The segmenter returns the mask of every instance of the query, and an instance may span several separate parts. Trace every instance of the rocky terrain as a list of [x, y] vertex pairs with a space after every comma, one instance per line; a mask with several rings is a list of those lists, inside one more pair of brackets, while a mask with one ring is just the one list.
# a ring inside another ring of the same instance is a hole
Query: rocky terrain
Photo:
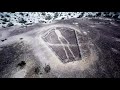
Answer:
[[15, 26], [13, 25], [27, 26], [31, 25], [35, 23], [51, 23], [56, 20], [64, 20], [74, 18], [92, 17], [104, 17], [116, 19], [120, 19], [120, 12], [0, 12], [0, 27], [4, 27], [2, 28], [8, 27]]

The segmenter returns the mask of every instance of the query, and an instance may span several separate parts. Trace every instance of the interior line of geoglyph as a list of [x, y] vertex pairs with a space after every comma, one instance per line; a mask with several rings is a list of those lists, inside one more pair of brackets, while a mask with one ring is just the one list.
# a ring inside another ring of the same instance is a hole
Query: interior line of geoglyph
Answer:
[[[56, 36], [57, 34], [58, 39], [61, 43], [63, 45], [62, 41], [60, 40], [63, 39], [67, 42], [67, 46], [70, 52], [75, 59], [75, 57], [73, 53], [68, 45], [69, 45], [69, 43], [61, 33], [59, 30], [55, 30]], [[67, 58], [69, 58], [67, 52], [65, 48], [65, 46], [63, 46], [64, 48], [64, 50], [67, 56]]]

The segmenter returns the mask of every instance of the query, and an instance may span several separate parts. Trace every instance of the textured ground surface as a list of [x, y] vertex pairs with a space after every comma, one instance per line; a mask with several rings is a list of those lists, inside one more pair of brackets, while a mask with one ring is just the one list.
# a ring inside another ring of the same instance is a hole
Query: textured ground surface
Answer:
[[113, 21], [115, 20], [105, 18], [101, 19], [84, 18], [80, 19], [75, 18], [73, 19], [66, 20], [62, 20], [49, 24], [36, 24], [31, 26], [25, 27], [20, 27], [16, 26], [7, 28], [1, 28], [0, 33], [0, 77], [21, 78], [71, 78], [69, 77], [76, 78], [89, 78], [87, 77], [94, 78], [92, 77], [99, 78], [111, 78], [116, 77], [114, 78], [120, 77], [120, 23], [118, 22]]
[[6, 28], [4, 27], [10, 27], [15, 25], [26, 26], [31, 25], [35, 23], [50, 23], [56, 20], [61, 20], [73, 18], [91, 17], [105, 17], [109, 18], [120, 19], [120, 12], [0, 12], [0, 27]]

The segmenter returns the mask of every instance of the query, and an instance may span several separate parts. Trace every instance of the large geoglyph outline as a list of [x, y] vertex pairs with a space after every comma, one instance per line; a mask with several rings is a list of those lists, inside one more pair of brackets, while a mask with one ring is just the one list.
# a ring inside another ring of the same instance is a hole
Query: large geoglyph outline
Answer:
[[[76, 58], [74, 54], [70, 48], [70, 46], [78, 47], [79, 51], [78, 49], [80, 56], [81, 57], [80, 47], [78, 46], [80, 46], [78, 42], [77, 33], [76, 35], [76, 30], [74, 28], [73, 31], [75, 32], [75, 36], [76, 38], [74, 39], [77, 39], [77, 43], [76, 41], [77, 45], [73, 44], [70, 44], [68, 41], [61, 33], [58, 29], [57, 30], [55, 26], [54, 28], [51, 29], [51, 31], [50, 30], [48, 31], [43, 35], [41, 36], [45, 37], [51, 33], [49, 32], [55, 31], [54, 32], [56, 33], [57, 37], [61, 44], [62, 45], [58, 44], [52, 44], [48, 42], [46, 42], [47, 45], [56, 46], [62, 46], [65, 52], [67, 59], [69, 59], [68, 53], [67, 52], [65, 48], [65, 45], [67, 47], [74, 58], [75, 60]], [[60, 40], [62, 39], [68, 43], [66, 44], [65, 44]], [[66, 28], [66, 27], [65, 26], [65, 28]], [[68, 27], [67, 26], [67, 28], [68, 28]], [[70, 27], [70, 29], [71, 29], [71, 28]], [[58, 56], [58, 55], [57, 54], [57, 56]], [[59, 58], [60, 58], [60, 57], [59, 56]]]

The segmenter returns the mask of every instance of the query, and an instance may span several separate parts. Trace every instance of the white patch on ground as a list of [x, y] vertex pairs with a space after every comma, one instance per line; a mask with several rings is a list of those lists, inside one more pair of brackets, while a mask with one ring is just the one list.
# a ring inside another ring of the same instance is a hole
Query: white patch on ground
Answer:
[[83, 31], [84, 35], [87, 35], [87, 32]]
[[120, 53], [120, 51], [116, 50], [118, 49], [112, 48], [111, 49], [112, 51], [116, 53]]
[[26, 74], [27, 70], [25, 69], [23, 69], [19, 71], [12, 76], [12, 78], [24, 78]]
[[119, 25], [113, 22], [109, 22], [113, 25], [116, 26], [117, 26]]
[[94, 25], [90, 25], [90, 27], [97, 27]]
[[114, 41], [120, 42], [120, 39], [112, 37], [116, 40]]

